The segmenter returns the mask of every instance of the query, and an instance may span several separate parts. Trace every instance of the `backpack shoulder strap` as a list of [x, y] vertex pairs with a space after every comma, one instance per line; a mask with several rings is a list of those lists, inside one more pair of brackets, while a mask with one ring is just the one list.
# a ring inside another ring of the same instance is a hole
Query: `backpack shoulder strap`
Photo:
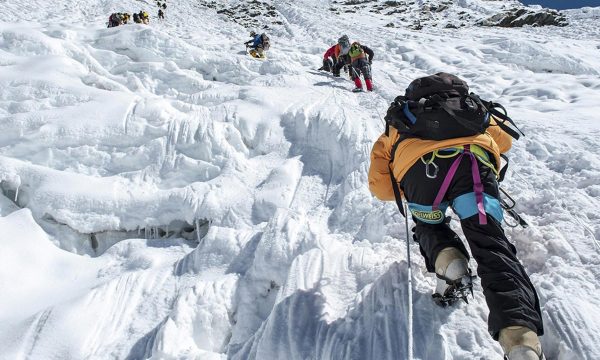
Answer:
[[506, 164], [501, 168], [498, 174], [498, 180], [497, 180], [499, 183], [503, 181], [505, 177], [506, 173], [508, 169], [509, 162], [509, 158], [504, 154], [500, 154], [501, 158], [505, 160]]
[[395, 153], [400, 143], [403, 139], [400, 135], [392, 147], [390, 154], [390, 161], [388, 165], [390, 177], [394, 194], [395, 200], [401, 214], [405, 217], [407, 216], [404, 211], [402, 204], [402, 198], [400, 189], [398, 183], [393, 174], [392, 165], [395, 157]]

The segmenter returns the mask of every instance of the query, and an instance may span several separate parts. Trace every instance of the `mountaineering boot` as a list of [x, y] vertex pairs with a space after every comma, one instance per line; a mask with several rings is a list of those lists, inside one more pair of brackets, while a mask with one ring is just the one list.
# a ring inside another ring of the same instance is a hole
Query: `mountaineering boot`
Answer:
[[357, 76], [354, 80], [355, 86], [357, 87], [352, 91], [356, 92], [358, 92], [362, 91], [362, 85], [361, 81]]
[[505, 359], [510, 360], [543, 360], [544, 358], [539, 339], [536, 333], [528, 328], [523, 326], [509, 326], [501, 330], [499, 336], [499, 342], [505, 353]]
[[365, 83], [366, 85], [367, 91], [373, 91], [373, 87], [371, 79], [365, 79]]
[[444, 307], [452, 304], [461, 299], [467, 302], [467, 295], [472, 292], [472, 278], [470, 270], [468, 267], [468, 261], [465, 255], [459, 249], [452, 247], [448, 247], [440, 251], [435, 262], [435, 269], [437, 277], [437, 285], [433, 297], [435, 302], [439, 305]]

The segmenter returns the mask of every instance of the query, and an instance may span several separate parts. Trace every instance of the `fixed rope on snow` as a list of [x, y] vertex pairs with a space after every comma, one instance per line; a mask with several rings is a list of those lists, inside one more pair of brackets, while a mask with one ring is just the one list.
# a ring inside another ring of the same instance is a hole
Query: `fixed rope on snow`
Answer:
[[[409, 228], [408, 221], [408, 217], [405, 215], [406, 237], [407, 265], [407, 276], [408, 280], [407, 285], [407, 293], [408, 299], [407, 304], [408, 308], [407, 315], [407, 360], [413, 360], [413, 314], [412, 285], [412, 271], [411, 267], [410, 244]], [[405, 201], [403, 201], [404, 213], [406, 214], [408, 210], [407, 206]]]

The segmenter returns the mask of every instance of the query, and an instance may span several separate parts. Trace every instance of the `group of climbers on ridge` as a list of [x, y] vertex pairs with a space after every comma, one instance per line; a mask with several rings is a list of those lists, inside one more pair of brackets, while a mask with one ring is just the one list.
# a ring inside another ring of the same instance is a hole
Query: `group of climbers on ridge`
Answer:
[[167, 5], [166, 0], [163, 0], [166, 2], [156, 1], [156, 3], [158, 8], [158, 12], [157, 16], [159, 20], [164, 20], [165, 16], [165, 12], [167, 8]]
[[[107, 27], [109, 28], [127, 24], [128, 24], [131, 19], [135, 23], [148, 25], [150, 20], [149, 13], [141, 9], [138, 13], [134, 13], [131, 15], [128, 13], [112, 13], [109, 17]], [[166, 0], [161, 1], [155, 1], [158, 8], [158, 19], [163, 21], [167, 7]]]
[[112, 13], [109, 17], [108, 24], [107, 28], [115, 27], [123, 25], [128, 24], [132, 18], [134, 23], [143, 24], [149, 24], [149, 15], [146, 11], [140, 10], [139, 13], [134, 13], [131, 15], [128, 13]]

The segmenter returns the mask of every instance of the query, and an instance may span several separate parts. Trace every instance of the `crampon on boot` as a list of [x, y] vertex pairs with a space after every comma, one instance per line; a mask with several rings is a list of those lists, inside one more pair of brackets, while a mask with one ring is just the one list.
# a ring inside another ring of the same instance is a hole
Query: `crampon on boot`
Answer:
[[[472, 276], [469, 269], [468, 274], [458, 279], [454, 280], [444, 279], [438, 278], [438, 286], [435, 293], [432, 296], [436, 304], [442, 307], [450, 306], [456, 303], [457, 301], [462, 300], [468, 303], [468, 298], [469, 294], [473, 296], [472, 280], [476, 277]], [[438, 292], [438, 290], [440, 283], [446, 288], [443, 292]]]
[[471, 271], [468, 267], [468, 261], [464, 254], [459, 250], [452, 247], [444, 249], [439, 253], [435, 263], [436, 274], [437, 278], [437, 285], [434, 293], [432, 296], [435, 303], [442, 307], [450, 306], [460, 300], [462, 300], [468, 303], [468, 295], [473, 296], [472, 280], [476, 277], [471, 275]]
[[499, 336], [499, 342], [505, 353], [504, 360], [545, 360], [539, 339], [536, 333], [527, 327], [521, 326], [509, 326], [501, 330]]

